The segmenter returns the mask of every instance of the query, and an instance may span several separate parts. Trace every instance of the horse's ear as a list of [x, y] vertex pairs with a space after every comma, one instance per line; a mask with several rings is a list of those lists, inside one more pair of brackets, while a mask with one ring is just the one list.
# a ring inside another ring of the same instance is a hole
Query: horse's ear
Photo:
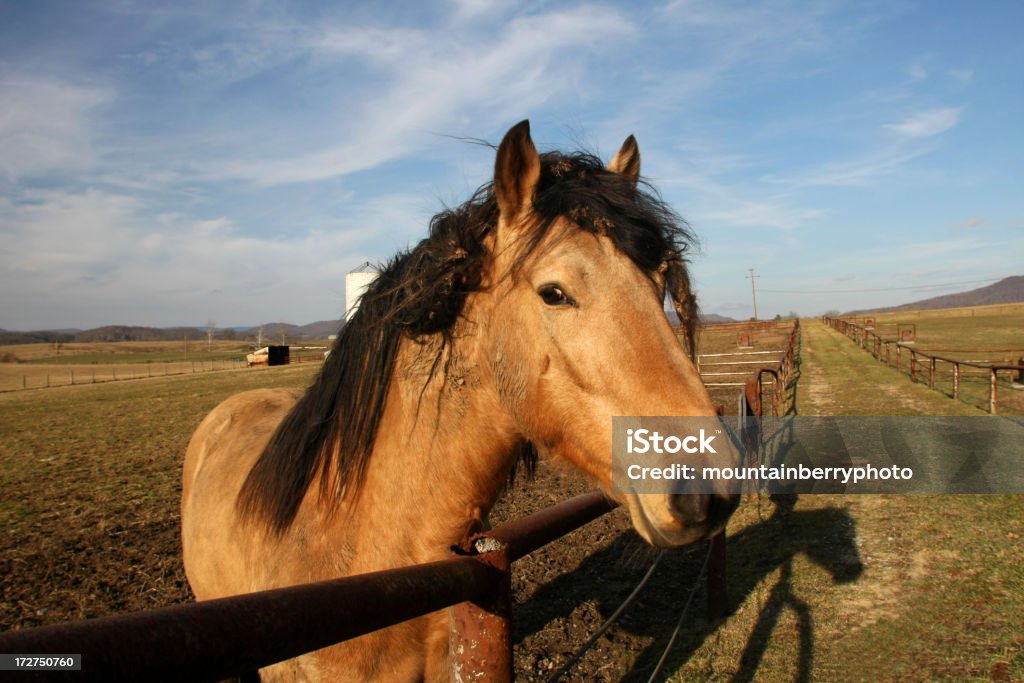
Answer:
[[513, 220], [532, 207], [532, 201], [534, 190], [539, 180], [541, 168], [540, 158], [530, 136], [529, 120], [523, 120], [508, 131], [498, 147], [495, 165], [494, 185], [496, 198], [501, 214], [508, 220]]
[[613, 172], [622, 174], [628, 177], [635, 184], [638, 180], [640, 172], [640, 155], [637, 143], [634, 136], [630, 135], [625, 141], [618, 152], [608, 165], [607, 169]]

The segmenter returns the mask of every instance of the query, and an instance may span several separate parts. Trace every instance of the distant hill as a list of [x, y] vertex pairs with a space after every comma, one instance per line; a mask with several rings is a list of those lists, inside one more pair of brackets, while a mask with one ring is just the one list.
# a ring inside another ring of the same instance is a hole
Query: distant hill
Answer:
[[[198, 327], [182, 327], [160, 328], [120, 325], [111, 325], [86, 330], [68, 329], [21, 332], [0, 330], [0, 345], [13, 344], [89, 342], [157, 341], [175, 341], [187, 338], [197, 340], [206, 338], [207, 329]], [[331, 321], [320, 321], [300, 326], [287, 323], [267, 323], [262, 326], [264, 343], [279, 343], [281, 336], [281, 328], [284, 328], [286, 342], [291, 343], [300, 340], [325, 339], [339, 331], [343, 323], [339, 320]], [[218, 339], [254, 340], [258, 326], [244, 327], [217, 328], [214, 337]]]
[[308, 324], [299, 328], [301, 332], [306, 338], [313, 339], [325, 339], [332, 335], [338, 334], [343, 325], [343, 320], [329, 320], [325, 321], [320, 321]]
[[[912, 310], [928, 310], [1024, 302], [1024, 276], [1011, 276], [987, 286], [963, 292], [938, 296], [892, 307], [870, 309], [870, 312], [878, 313]], [[869, 312], [865, 310], [852, 313], [860, 313]]]
[[[734, 319], [716, 314], [705, 313], [701, 312], [700, 315], [701, 323], [705, 325], [728, 322], [735, 322]], [[665, 313], [671, 323], [676, 324], [680, 322], [677, 313], [672, 309], [665, 309]]]
[[105, 326], [75, 333], [72, 340], [76, 342], [110, 342], [133, 341], [157, 341], [180, 340], [187, 338], [197, 339], [201, 333], [205, 337], [205, 330], [201, 331], [196, 328], [186, 327], [162, 328], [155, 328], [136, 326], [118, 326]]
[[[325, 339], [338, 333], [343, 323], [340, 319], [332, 321], [319, 321], [300, 326], [286, 323], [265, 323], [263, 327], [264, 337], [272, 340], [276, 337], [279, 339], [283, 325], [287, 339]], [[240, 333], [248, 337], [253, 337], [258, 326], [246, 329], [239, 329]]]

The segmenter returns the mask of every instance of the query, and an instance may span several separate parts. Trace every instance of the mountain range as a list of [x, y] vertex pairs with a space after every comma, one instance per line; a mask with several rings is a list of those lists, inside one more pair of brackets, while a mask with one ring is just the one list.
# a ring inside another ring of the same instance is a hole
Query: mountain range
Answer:
[[1011, 276], [986, 286], [967, 291], [933, 297], [891, 307], [861, 310], [850, 314], [870, 312], [876, 313], [915, 310], [928, 310], [1024, 302], [1024, 276]]
[[[207, 327], [182, 327], [160, 328], [120, 325], [111, 325], [86, 330], [68, 329], [21, 332], [0, 330], [0, 345], [5, 344], [92, 342], [149, 341], [173, 341], [187, 339], [199, 340], [207, 337]], [[215, 328], [214, 338], [255, 342], [259, 328], [263, 329], [262, 339], [264, 344], [280, 343], [283, 337], [285, 343], [301, 340], [324, 339], [337, 333], [342, 328], [342, 320], [315, 322], [300, 326], [281, 322], [268, 323], [250, 327]]]

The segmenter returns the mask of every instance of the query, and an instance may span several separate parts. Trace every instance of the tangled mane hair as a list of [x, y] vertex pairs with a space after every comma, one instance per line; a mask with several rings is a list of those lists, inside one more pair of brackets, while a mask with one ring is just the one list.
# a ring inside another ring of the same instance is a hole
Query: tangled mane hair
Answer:
[[[357, 496], [375, 442], [401, 339], [441, 338], [427, 383], [443, 365], [441, 361], [445, 348], [452, 345], [453, 331], [469, 293], [480, 289], [484, 273], [492, 259], [483, 239], [495, 229], [500, 214], [492, 183], [487, 183], [462, 205], [442, 211], [431, 219], [429, 235], [414, 248], [393, 257], [362, 297], [357, 311], [342, 330], [315, 381], [282, 421], [243, 483], [237, 503], [243, 516], [261, 519], [279, 536], [290, 526], [314, 478], [321, 476], [321, 496]], [[681, 320], [688, 353], [692, 356], [698, 315], [687, 272], [685, 254], [694, 240], [686, 224], [647, 182], [609, 171], [595, 155], [582, 152], [571, 153], [549, 152], [541, 154], [541, 174], [533, 194], [533, 214], [511, 269], [517, 270], [544, 240], [559, 217], [568, 217], [580, 230], [606, 236], [651, 279], [660, 272]], [[536, 456], [529, 443], [523, 443], [519, 455], [531, 470]]]

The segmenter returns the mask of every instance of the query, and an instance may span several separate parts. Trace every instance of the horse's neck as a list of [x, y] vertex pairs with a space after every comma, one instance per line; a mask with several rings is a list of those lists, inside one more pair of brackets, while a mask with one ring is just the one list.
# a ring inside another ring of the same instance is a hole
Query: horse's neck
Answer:
[[439, 365], [432, 380], [427, 381], [437, 349], [404, 341], [400, 348], [385, 409], [357, 509], [359, 538], [356, 543], [365, 553], [370, 545], [382, 556], [398, 552], [412, 563], [442, 558], [451, 545], [461, 541], [484, 520], [506, 482], [518, 438], [512, 424], [471, 348], [460, 348], [445, 370]]

